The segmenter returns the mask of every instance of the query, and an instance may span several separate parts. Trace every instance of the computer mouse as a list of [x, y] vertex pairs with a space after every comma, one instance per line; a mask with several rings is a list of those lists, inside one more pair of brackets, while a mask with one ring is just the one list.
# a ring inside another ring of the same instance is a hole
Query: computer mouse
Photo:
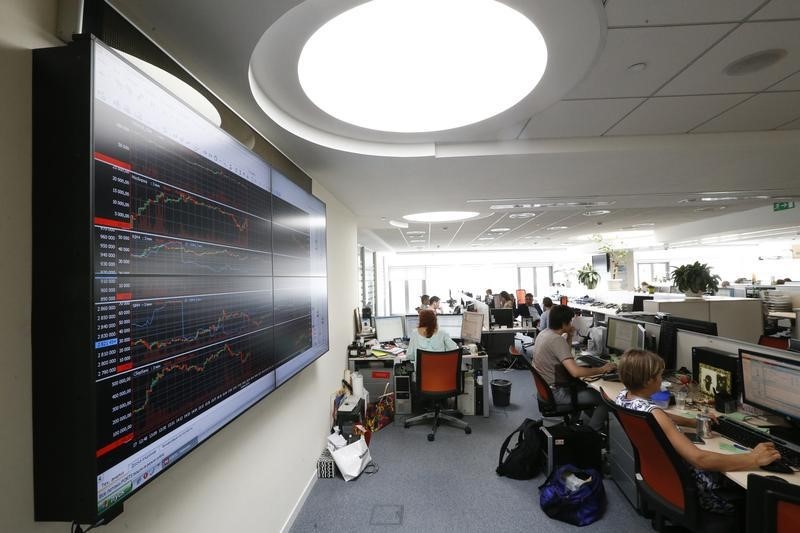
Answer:
[[760, 468], [767, 471], [779, 473], [791, 474], [794, 472], [790, 466], [780, 460], [776, 460], [769, 464], [761, 466]]

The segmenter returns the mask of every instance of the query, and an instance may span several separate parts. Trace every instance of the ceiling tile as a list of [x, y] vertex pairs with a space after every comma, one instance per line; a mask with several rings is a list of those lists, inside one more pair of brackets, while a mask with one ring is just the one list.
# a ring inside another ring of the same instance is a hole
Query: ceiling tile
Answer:
[[520, 139], [578, 137], [599, 136], [632, 109], [644, 100], [640, 98], [623, 98], [621, 99], [591, 100], [561, 101], [533, 117], [520, 135]]
[[770, 19], [768, 20], [795, 18], [800, 18], [800, 3], [796, 0], [773, 0], [757, 12], [750, 20], [757, 20]]
[[[649, 96], [677, 73], [687, 64], [700, 55], [732, 28], [733, 24], [614, 29], [608, 31], [606, 44], [595, 64], [581, 83], [567, 95], [567, 99]], [[648, 68], [638, 72], [627, 71], [629, 65], [645, 62]]]
[[798, 72], [779, 83], [769, 88], [769, 91], [787, 91], [800, 90], [800, 72]]
[[[777, 22], [756, 22], [743, 24], [724, 39], [658, 92], [659, 95], [678, 95], [760, 91], [800, 69], [800, 21], [779, 21]], [[753, 53], [769, 49], [785, 49], [789, 54], [776, 64], [751, 74], [736, 76], [728, 76], [722, 71], [731, 63]]]
[[793, 121], [778, 128], [780, 130], [791, 130], [800, 129], [800, 118], [797, 118], [799, 119]]
[[761, 4], [764, 0], [705, 0], [701, 2], [694, 0], [609, 0], [605, 5], [609, 27], [624, 26], [667, 25], [695, 23], [726, 22], [741, 21]]
[[625, 118], [610, 131], [607, 135], [637, 135], [660, 134], [685, 133], [698, 125], [751, 96], [746, 93], [736, 95], [711, 95], [676, 97], [661, 97], [649, 99]]
[[757, 95], [698, 128], [694, 132], [703, 133], [735, 131], [757, 131], [774, 129], [795, 119], [800, 117], [800, 92], [784, 92], [780, 93], [764, 93]]

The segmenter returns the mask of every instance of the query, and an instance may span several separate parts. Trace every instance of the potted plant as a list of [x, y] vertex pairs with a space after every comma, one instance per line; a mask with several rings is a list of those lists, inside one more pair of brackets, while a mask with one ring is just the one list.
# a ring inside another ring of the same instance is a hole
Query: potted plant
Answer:
[[584, 285], [589, 289], [594, 289], [597, 285], [600, 278], [599, 273], [594, 270], [591, 264], [588, 263], [580, 269], [577, 272], [578, 281]]
[[622, 281], [618, 277], [621, 265], [624, 265], [625, 260], [630, 252], [630, 250], [623, 248], [618, 248], [610, 243], [605, 241], [601, 235], [597, 234], [592, 237], [599, 245], [599, 251], [606, 253], [609, 257], [610, 279], [608, 280], [609, 290], [617, 290], [621, 289]]
[[711, 268], [706, 264], [701, 264], [696, 261], [692, 264], [687, 264], [676, 267], [671, 274], [671, 278], [680, 291], [685, 293], [688, 296], [699, 296], [706, 292], [716, 292], [719, 286], [720, 276], [711, 274]]

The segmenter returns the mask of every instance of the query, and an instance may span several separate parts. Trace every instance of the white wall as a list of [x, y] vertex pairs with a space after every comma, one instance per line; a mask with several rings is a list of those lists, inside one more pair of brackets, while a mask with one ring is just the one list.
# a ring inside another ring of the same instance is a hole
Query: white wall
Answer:
[[[184, 531], [217, 533], [221, 531], [278, 531], [285, 524], [315, 474], [315, 464], [329, 427], [328, 401], [346, 365], [345, 347], [352, 339], [351, 311], [356, 305], [356, 226], [354, 216], [325, 190], [315, 186], [314, 193], [328, 204], [328, 278], [331, 351], [189, 455], [125, 503], [125, 512], [103, 530], [108, 533], [124, 531]], [[34, 523], [33, 512], [30, 315], [31, 311], [31, 49], [61, 44], [55, 37], [56, 4], [55, 0], [1, 0], [0, 5], [0, 99], [4, 115], [0, 127], [0, 241], [4, 250], [0, 256], [0, 336], [2, 340], [0, 385], [0, 531], [20, 533], [35, 531], [67, 531], [67, 524]]]

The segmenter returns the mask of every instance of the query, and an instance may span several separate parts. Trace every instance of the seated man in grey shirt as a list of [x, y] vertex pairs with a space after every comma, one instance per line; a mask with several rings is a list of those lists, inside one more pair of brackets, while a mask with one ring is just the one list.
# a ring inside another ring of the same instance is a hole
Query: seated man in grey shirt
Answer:
[[[571, 405], [571, 392], [569, 387], [560, 383], [556, 386], [556, 378], [555, 371], [556, 365], [561, 364], [572, 378], [578, 379], [613, 371], [615, 366], [609, 363], [599, 368], [588, 368], [578, 366], [573, 357], [571, 345], [575, 329], [571, 324], [574, 313], [570, 307], [555, 305], [550, 309], [549, 318], [549, 327], [538, 335], [535, 340], [533, 365], [552, 388], [556, 403], [560, 405]], [[597, 391], [578, 384], [577, 399], [579, 405], [595, 405], [589, 424], [592, 429], [601, 430], [607, 417], [607, 410]]]

